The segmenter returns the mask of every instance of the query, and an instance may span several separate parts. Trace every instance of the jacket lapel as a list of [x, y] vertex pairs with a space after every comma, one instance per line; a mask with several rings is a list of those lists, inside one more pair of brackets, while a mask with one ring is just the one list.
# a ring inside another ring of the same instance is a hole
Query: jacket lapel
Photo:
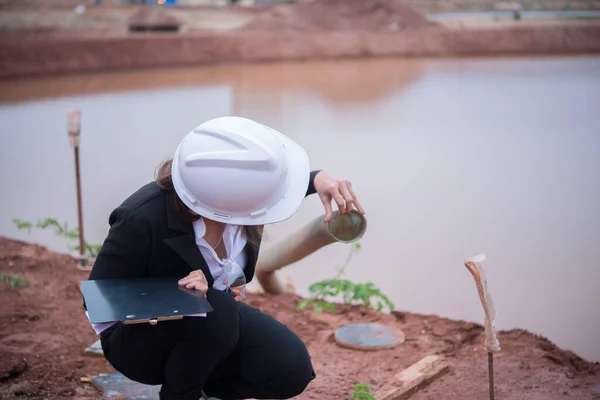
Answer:
[[163, 242], [178, 254], [190, 267], [190, 271], [201, 269], [206, 277], [208, 282], [208, 286], [212, 287], [214, 280], [206, 262], [195, 242], [195, 237], [192, 223], [184, 219], [177, 211], [175, 207], [173, 196], [166, 196], [168, 223], [170, 229], [178, 231], [178, 235], [163, 240]]

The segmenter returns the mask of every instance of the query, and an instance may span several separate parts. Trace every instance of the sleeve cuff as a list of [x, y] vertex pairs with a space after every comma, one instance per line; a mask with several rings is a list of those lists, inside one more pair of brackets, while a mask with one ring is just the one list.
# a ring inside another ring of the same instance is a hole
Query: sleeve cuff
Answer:
[[308, 186], [306, 194], [306, 196], [316, 193], [316, 190], [314, 184], [315, 176], [322, 170], [315, 170], [310, 172], [310, 177]]

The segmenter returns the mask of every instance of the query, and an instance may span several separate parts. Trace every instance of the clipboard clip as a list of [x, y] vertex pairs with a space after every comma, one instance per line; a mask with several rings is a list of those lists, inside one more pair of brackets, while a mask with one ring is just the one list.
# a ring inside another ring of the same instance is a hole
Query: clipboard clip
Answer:
[[165, 321], [169, 321], [181, 319], [183, 318], [183, 315], [174, 315], [176, 316], [160, 317], [152, 317], [143, 319], [131, 320], [124, 321], [123, 323], [127, 325], [132, 324], [147, 323], [151, 325], [156, 325], [159, 323], [157, 322]]

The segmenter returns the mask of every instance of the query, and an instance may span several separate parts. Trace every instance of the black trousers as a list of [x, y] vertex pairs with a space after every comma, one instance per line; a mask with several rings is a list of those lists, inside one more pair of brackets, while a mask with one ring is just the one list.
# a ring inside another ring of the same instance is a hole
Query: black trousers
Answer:
[[247, 304], [237, 302], [228, 294], [210, 288], [207, 297], [214, 310], [205, 317], [185, 317], [180, 320], [160, 322], [156, 325], [140, 324], [113, 326], [101, 334], [101, 341], [105, 357], [115, 369], [131, 380], [150, 385], [161, 385], [160, 399], [183, 399], [198, 400], [204, 391], [207, 395], [226, 400], [253, 398], [260, 399], [287, 399], [302, 393], [306, 387], [316, 376], [307, 350], [303, 342], [283, 324]]

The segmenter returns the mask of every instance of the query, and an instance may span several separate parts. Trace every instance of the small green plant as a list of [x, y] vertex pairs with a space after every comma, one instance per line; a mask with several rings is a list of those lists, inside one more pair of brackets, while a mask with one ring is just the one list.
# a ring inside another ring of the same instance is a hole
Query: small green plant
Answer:
[[332, 279], [314, 283], [309, 287], [310, 297], [301, 301], [298, 305], [298, 309], [303, 309], [312, 304], [313, 311], [320, 312], [325, 308], [329, 310], [332, 314], [336, 313], [335, 304], [326, 301], [325, 298], [330, 297], [334, 298], [340, 295], [342, 295], [345, 304], [351, 304], [357, 302], [361, 303], [365, 306], [380, 313], [386, 305], [391, 312], [394, 308], [394, 304], [385, 295], [371, 283], [357, 284], [348, 280], [336, 279]]
[[[78, 228], [69, 229], [68, 224], [67, 223], [61, 224], [54, 218], [47, 218], [43, 220], [39, 220], [35, 225], [31, 222], [22, 220], [17, 218], [13, 218], [13, 222], [18, 230], [27, 230], [29, 233], [33, 227], [45, 230], [46, 229], [54, 229], [55, 235], [63, 238], [70, 242], [74, 241], [78, 242], [79, 238]], [[102, 245], [88, 243], [84, 241], [84, 245], [88, 255], [93, 258], [97, 256]], [[79, 251], [80, 247], [78, 243], [76, 244], [67, 243], [67, 248], [72, 251]]]
[[380, 312], [386, 305], [391, 312], [394, 308], [394, 304], [378, 289], [371, 282], [359, 284], [340, 278], [345, 271], [353, 254], [359, 251], [361, 247], [358, 242], [351, 248], [345, 264], [340, 269], [334, 278], [317, 282], [309, 286], [310, 296], [299, 302], [297, 309], [302, 310], [310, 305], [315, 312], [319, 313], [326, 309], [335, 315], [336, 311], [335, 304], [325, 299], [330, 298], [335, 298], [341, 295], [345, 304], [351, 304], [358, 303]]
[[375, 398], [371, 393], [371, 389], [370, 384], [354, 384], [353, 386], [354, 392], [352, 395], [351, 400], [375, 400]]
[[15, 218], [14, 217], [13, 222], [16, 225], [17, 229], [22, 230], [27, 229], [30, 233], [33, 226], [33, 225], [31, 222], [25, 221]]
[[16, 288], [20, 286], [24, 287], [28, 287], [30, 282], [26, 279], [22, 277], [0, 273], [0, 281], [2, 282], [9, 283], [10, 287], [12, 288]]

